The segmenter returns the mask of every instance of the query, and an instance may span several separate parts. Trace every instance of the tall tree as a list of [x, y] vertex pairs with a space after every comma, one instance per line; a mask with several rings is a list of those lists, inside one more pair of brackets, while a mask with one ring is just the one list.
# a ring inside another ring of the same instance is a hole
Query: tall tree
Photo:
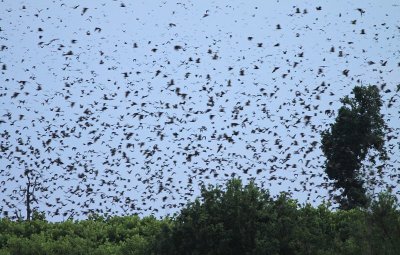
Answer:
[[[50, 180], [46, 175], [49, 168], [52, 163], [50, 162], [46, 163], [44, 159], [41, 160], [40, 147], [31, 140], [30, 136], [24, 137], [21, 135], [15, 140], [18, 142], [13, 142], [13, 135], [18, 135], [19, 133], [13, 134], [5, 130], [0, 136], [6, 138], [5, 142], [0, 145], [0, 158], [3, 157], [10, 162], [4, 169], [0, 169], [0, 180], [4, 180], [1, 185], [1, 192], [6, 195], [3, 201], [4, 207], [0, 203], [0, 212], [5, 216], [15, 219], [22, 219], [25, 217], [27, 221], [31, 220], [33, 215], [38, 211], [40, 202], [45, 202], [49, 205], [45, 198], [49, 193]], [[15, 214], [11, 216], [10, 212]]]
[[39, 184], [41, 177], [41, 176], [40, 172], [33, 170], [25, 170], [24, 176], [26, 177], [26, 186], [24, 187], [20, 186], [20, 194], [23, 198], [24, 197], [26, 209], [26, 221], [30, 221], [32, 217], [32, 213], [36, 211], [36, 209], [32, 208], [34, 203], [38, 204], [37, 196], [35, 195], [35, 191], [36, 191], [40, 190], [41, 186]]
[[[340, 199], [340, 205], [342, 209], [350, 209], [356, 207], [366, 207], [368, 203], [368, 199], [364, 185], [365, 181], [361, 175], [362, 164], [371, 150], [375, 149], [380, 160], [387, 160], [387, 154], [384, 147], [385, 129], [385, 124], [383, 116], [380, 112], [382, 102], [378, 87], [376, 86], [368, 86], [364, 87], [356, 86], [353, 90], [354, 98], [345, 97], [340, 101], [343, 105], [339, 110], [335, 123], [327, 130], [322, 133], [322, 150], [326, 157], [325, 170], [329, 178], [335, 180], [335, 187], [343, 189]], [[369, 155], [368, 160], [373, 166], [376, 162], [375, 155]]]

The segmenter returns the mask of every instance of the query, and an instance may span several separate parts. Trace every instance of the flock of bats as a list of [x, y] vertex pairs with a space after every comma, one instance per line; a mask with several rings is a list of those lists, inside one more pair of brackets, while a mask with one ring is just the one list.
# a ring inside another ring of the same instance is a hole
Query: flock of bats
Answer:
[[85, 216], [90, 213], [157, 215], [161, 216], [175, 212], [199, 194], [200, 185], [221, 184], [233, 177], [241, 177], [245, 182], [252, 180], [275, 194], [283, 190], [303, 202], [332, 201], [335, 192], [324, 171], [324, 157], [320, 149], [320, 133], [333, 123], [342, 97], [349, 94], [355, 85], [377, 84], [380, 89], [384, 105], [382, 109], [387, 125], [386, 145], [391, 159], [386, 164], [383, 173], [370, 175], [366, 169], [365, 177], [372, 190], [390, 188], [399, 195], [400, 71], [399, 43], [400, 29], [395, 23], [391, 14], [377, 15], [371, 6], [361, 8], [349, 6], [344, 13], [332, 11], [322, 6], [292, 6], [270, 18], [267, 6], [258, 7], [246, 2], [242, 13], [240, 6], [211, 6], [207, 9], [199, 9], [196, 4], [164, 2], [147, 9], [154, 11], [137, 15], [137, 5], [113, 2], [92, 7], [50, 1], [47, 8], [39, 9], [29, 2], [4, 9], [0, 22], [0, 192], [0, 211], [5, 217], [24, 215], [28, 193], [32, 207], [45, 212], [47, 216], [62, 219]]

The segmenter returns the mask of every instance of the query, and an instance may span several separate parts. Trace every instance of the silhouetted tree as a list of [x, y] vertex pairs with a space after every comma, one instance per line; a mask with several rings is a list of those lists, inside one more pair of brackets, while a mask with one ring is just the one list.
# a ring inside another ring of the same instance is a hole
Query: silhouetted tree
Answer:
[[[377, 85], [364, 87], [356, 86], [353, 90], [354, 98], [345, 97], [340, 101], [344, 104], [339, 110], [335, 123], [331, 125], [330, 129], [326, 130], [322, 133], [322, 149], [326, 157], [326, 161], [325, 170], [329, 178], [335, 180], [335, 187], [343, 189], [340, 200], [341, 209], [350, 209], [356, 207], [366, 207], [368, 203], [366, 192], [364, 185], [365, 181], [362, 177], [360, 171], [363, 163], [371, 149], [375, 149], [380, 160], [387, 160], [387, 154], [384, 147], [385, 125], [383, 116], [380, 112], [382, 102]], [[376, 160], [374, 155], [369, 155], [368, 160], [374, 165]], [[383, 170], [378, 168], [378, 172]]]
[[[22, 184], [16, 189], [13, 190], [19, 195], [12, 199], [18, 199], [20, 203], [24, 202], [25, 208], [25, 216], [27, 221], [32, 220], [34, 214], [38, 215], [38, 208], [37, 204], [39, 203], [36, 191], [40, 192], [44, 188], [41, 184], [42, 178], [41, 180], [41, 175], [38, 171], [26, 169], [23, 175], [21, 173], [20, 177], [21, 179], [25, 178], [26, 182]], [[23, 214], [21, 208], [14, 208], [14, 212], [15, 214], [14, 219], [23, 220]]]

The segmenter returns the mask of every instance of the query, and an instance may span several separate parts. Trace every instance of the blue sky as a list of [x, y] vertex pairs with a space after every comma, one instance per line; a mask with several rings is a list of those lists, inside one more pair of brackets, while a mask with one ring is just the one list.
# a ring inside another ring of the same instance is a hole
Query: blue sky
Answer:
[[12, 191], [27, 182], [19, 176], [27, 169], [37, 169], [42, 175], [41, 187], [47, 187], [47, 191], [37, 191], [39, 209], [59, 220], [75, 211], [77, 218], [90, 209], [111, 213], [135, 213], [160, 216], [176, 212], [179, 206], [198, 195], [200, 184], [222, 184], [233, 176], [241, 176], [246, 183], [251, 178], [275, 195], [282, 191], [291, 192], [301, 203], [310, 202], [316, 204], [329, 199], [323, 167], [324, 158], [320, 149], [320, 133], [333, 123], [340, 98], [349, 94], [355, 85], [377, 84], [381, 89], [385, 104], [382, 111], [394, 137], [388, 144], [393, 153], [382, 180], [391, 185], [397, 185], [399, 178], [399, 138], [399, 92], [395, 90], [400, 82], [399, 34], [399, 5], [394, 1], [331, 1], [325, 2], [303, 1], [207, 1], [42, 1], [35, 3], [24, 1], [0, 1], [0, 56], [1, 76], [0, 91], [1, 145], [10, 148], [0, 154], [2, 211], [25, 208], [19, 194]]

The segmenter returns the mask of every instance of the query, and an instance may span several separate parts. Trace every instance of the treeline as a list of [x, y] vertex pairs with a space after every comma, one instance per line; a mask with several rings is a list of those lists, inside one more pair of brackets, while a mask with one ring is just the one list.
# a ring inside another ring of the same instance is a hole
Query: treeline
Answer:
[[34, 213], [32, 221], [12, 221], [6, 218], [0, 219], [0, 254], [41, 254], [69, 254], [95, 255], [128, 254], [322, 254], [326, 255], [341, 254], [400, 254], [400, 210], [396, 198], [388, 193], [383, 193], [365, 209], [357, 208], [349, 210], [330, 210], [325, 204], [314, 208], [310, 205], [300, 205], [283, 192], [278, 198], [271, 197], [267, 191], [259, 188], [253, 183], [244, 186], [239, 179], [233, 179], [227, 183], [225, 187], [203, 186], [201, 196], [193, 202], [188, 203], [177, 215], [159, 220], [153, 217], [117, 216], [106, 218], [100, 215], [92, 215], [87, 220], [75, 221], [70, 220], [57, 223], [47, 222], [43, 214]]

